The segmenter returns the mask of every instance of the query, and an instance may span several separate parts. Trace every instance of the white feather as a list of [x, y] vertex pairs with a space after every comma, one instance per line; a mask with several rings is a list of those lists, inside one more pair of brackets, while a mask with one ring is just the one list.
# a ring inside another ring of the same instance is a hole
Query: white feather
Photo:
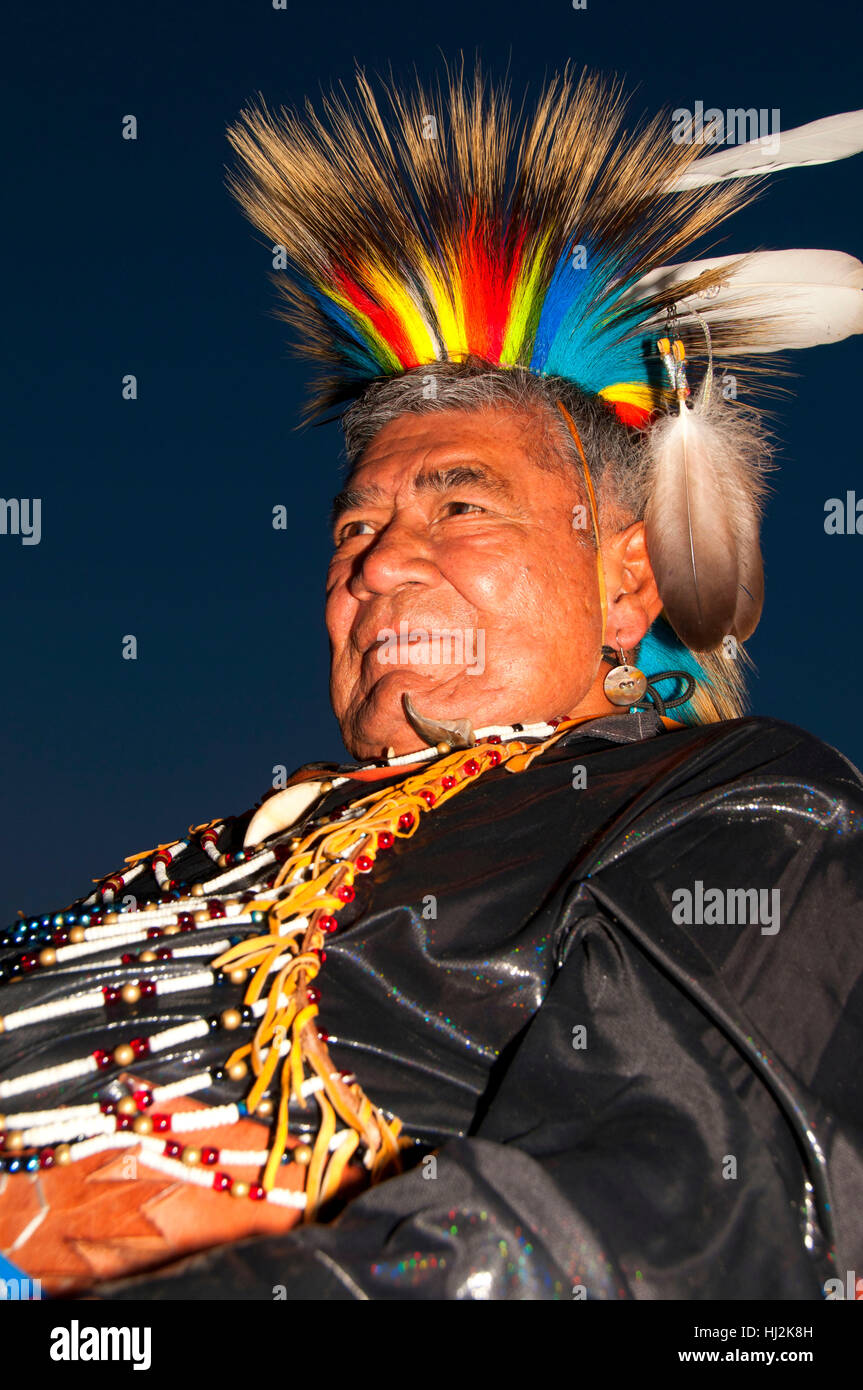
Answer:
[[[803, 348], [840, 340], [863, 331], [863, 263], [844, 252], [812, 249], [793, 249], [705, 259], [683, 264], [660, 267], [641, 278], [620, 300], [621, 305], [662, 294], [676, 303], [679, 319], [686, 322], [688, 309], [695, 311], [711, 325], [743, 320], [753, 323], [753, 333], [738, 337], [733, 348], [723, 348], [723, 354], [768, 352]], [[674, 289], [712, 269], [729, 266], [729, 278], [706, 290], [675, 300]], [[666, 316], [661, 311], [639, 325], [639, 333], [648, 324], [661, 324]]]
[[763, 599], [763, 580], [758, 532], [764, 490], [765, 445], [756, 425], [715, 396], [709, 398], [705, 382], [691, 409], [687, 406], [658, 421], [647, 434], [651, 465], [649, 495], [644, 517], [648, 552], [667, 618], [683, 642], [694, 651], [714, 650], [729, 633], [744, 641], [757, 625]]
[[701, 157], [667, 185], [669, 191], [684, 191], [736, 178], [745, 178], [774, 173], [783, 169], [824, 163], [848, 157], [863, 151], [863, 111], [859, 110], [821, 119], [787, 131], [780, 131], [766, 138], [777, 147], [772, 150], [764, 139], [757, 139]]

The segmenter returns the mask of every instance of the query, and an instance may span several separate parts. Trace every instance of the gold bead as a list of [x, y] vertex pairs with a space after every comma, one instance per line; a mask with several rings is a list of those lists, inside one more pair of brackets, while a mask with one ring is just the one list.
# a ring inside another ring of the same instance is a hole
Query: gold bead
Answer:
[[449, 753], [452, 751], [452, 747], [449, 743], [442, 741], [436, 744], [436, 751], [441, 755]]
[[140, 910], [147, 912], [157, 909], [160, 905], [156, 900], [145, 902]]
[[5, 1144], [6, 1150], [12, 1152], [20, 1152], [24, 1147], [24, 1143], [23, 1134], [19, 1131], [11, 1131], [6, 1135]]
[[0, 1132], [5, 1130], [7, 1120], [5, 1115], [0, 1115]]
[[235, 1181], [232, 1184], [231, 1191], [232, 1195], [237, 1198], [243, 1198], [248, 1197], [250, 1189], [249, 1184], [243, 1181]]
[[303, 1166], [307, 1166], [310, 1162], [312, 1157], [312, 1148], [308, 1144], [300, 1143], [293, 1148], [291, 1152], [291, 1157], [294, 1161]]
[[115, 1063], [121, 1066], [128, 1066], [134, 1061], [135, 1055], [132, 1047], [128, 1044], [122, 1044], [114, 1049], [112, 1056]]
[[158, 958], [156, 952], [149, 950], [141, 952], [138, 958], [141, 963], [150, 963], [155, 962]]
[[272, 1100], [268, 1098], [264, 1098], [260, 1102], [256, 1110], [255, 1114], [262, 1118], [268, 1118], [272, 1116], [274, 1112], [274, 1104]]
[[162, 935], [175, 935], [180, 933], [180, 928], [178, 924], [171, 924], [162, 928]]
[[117, 1104], [117, 1113], [128, 1116], [138, 1114], [138, 1107], [132, 1096], [125, 1096]]
[[226, 853], [221, 853], [218, 857], [217, 862], [220, 867], [226, 867], [228, 863], [228, 857]]
[[329, 780], [325, 780], [320, 785], [320, 792], [322, 795], [330, 792], [333, 788], [333, 783]]
[[231, 983], [238, 985], [245, 983], [248, 976], [247, 970], [238, 967], [237, 969], [231, 970], [229, 976]]
[[229, 1008], [222, 1013], [220, 1017], [221, 1026], [228, 1030], [232, 1031], [240, 1027], [242, 1023], [242, 1018], [239, 1010], [235, 1008]]
[[79, 944], [85, 941], [86, 937], [84, 928], [80, 926], [75, 926], [70, 929], [69, 936], [70, 942], [74, 944]]
[[56, 1165], [65, 1166], [71, 1163], [71, 1151], [68, 1144], [60, 1144], [54, 1150], [54, 1160]]
[[245, 1079], [248, 1073], [248, 1067], [244, 1061], [240, 1060], [231, 1065], [228, 1069], [228, 1075], [230, 1079], [236, 1081]]
[[188, 1147], [183, 1150], [182, 1161], [186, 1166], [194, 1167], [201, 1163], [201, 1150], [194, 1147]]
[[123, 986], [121, 990], [121, 997], [124, 1002], [130, 1004], [137, 1003], [141, 997], [141, 991], [138, 985], [130, 983]]
[[205, 892], [205, 887], [203, 883], [196, 883], [190, 888], [191, 895], [197, 897], [203, 896]]
[[119, 915], [115, 912], [111, 912], [102, 917], [102, 925], [112, 925], [118, 923], [119, 919]]
[[153, 1131], [153, 1121], [148, 1115], [140, 1115], [133, 1123], [132, 1128], [134, 1132], [140, 1135], [150, 1135]]
[[0, 1034], [5, 1033], [5, 1021], [0, 1016]]
[[38, 958], [39, 964], [43, 966], [52, 966], [56, 964], [57, 957], [56, 950], [52, 947], [46, 947], [39, 953]]
[[196, 923], [201, 924], [207, 923], [210, 919], [208, 909], [197, 910], [193, 915], [193, 919]]
[[295, 836], [290, 839], [289, 844], [289, 849], [293, 852], [299, 849], [302, 842], [301, 837]]

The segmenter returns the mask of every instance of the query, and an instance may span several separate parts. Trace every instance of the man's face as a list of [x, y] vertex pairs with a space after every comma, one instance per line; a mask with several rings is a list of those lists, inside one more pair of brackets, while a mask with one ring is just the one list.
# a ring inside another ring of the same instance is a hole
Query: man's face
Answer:
[[469, 718], [475, 728], [518, 721], [528, 723], [576, 712], [593, 696], [597, 714], [611, 712], [601, 693], [601, 618], [592, 531], [573, 528], [573, 505], [581, 501], [576, 473], [544, 471], [531, 459], [531, 422], [504, 409], [458, 412], [400, 416], [374, 436], [351, 476], [334, 525], [334, 552], [328, 573], [326, 617], [331, 646], [331, 699], [347, 746], [355, 758], [380, 757], [391, 746], [397, 754], [422, 746], [403, 712], [402, 695], [408, 692], [420, 712], [432, 718]]

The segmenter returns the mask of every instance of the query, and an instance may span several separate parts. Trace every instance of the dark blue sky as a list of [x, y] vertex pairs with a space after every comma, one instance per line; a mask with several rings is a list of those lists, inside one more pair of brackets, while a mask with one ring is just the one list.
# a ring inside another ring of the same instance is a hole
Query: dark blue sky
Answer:
[[[436, 72], [440, 55], [480, 52], [489, 74], [509, 69], [515, 91], [570, 59], [627, 77], [639, 111], [667, 105], [780, 108], [782, 129], [860, 105], [860, 10], [849, 1], [819, 8], [769, 1], [680, 7], [625, 0], [592, 0], [579, 12], [566, 0], [435, 0], [435, 4], [316, 4], [274, 10], [269, 0], [74, 6], [49, 0], [7, 22], [6, 166], [3, 497], [42, 498], [42, 539], [37, 547], [0, 534], [0, 616], [4, 662], [0, 723], [4, 855], [0, 916], [61, 906], [130, 853], [182, 834], [189, 823], [245, 810], [270, 783], [273, 766], [344, 756], [328, 700], [322, 586], [328, 555], [326, 512], [339, 477], [340, 439], [336, 425], [296, 432], [306, 370], [287, 354], [264, 249], [224, 189], [225, 127], [257, 91], [272, 105], [297, 104], [334, 80], [350, 80], [356, 59], [373, 72]], [[750, 650], [757, 664], [751, 709], [801, 725], [863, 764], [858, 623], [863, 536], [825, 536], [824, 500], [863, 486], [859, 444], [860, 342], [852, 340], [794, 355], [793, 394], [778, 404], [779, 470], [764, 529], [767, 605]], [[861, 157], [840, 164], [780, 174], [758, 204], [727, 224], [718, 253], [797, 246], [829, 247], [861, 255]], [[121, 400], [121, 377], [138, 376], [138, 401]], [[138, 141], [121, 140], [122, 116], [138, 118]], [[289, 530], [272, 530], [272, 507], [288, 506]], [[125, 634], [138, 637], [138, 660], [120, 659]]]

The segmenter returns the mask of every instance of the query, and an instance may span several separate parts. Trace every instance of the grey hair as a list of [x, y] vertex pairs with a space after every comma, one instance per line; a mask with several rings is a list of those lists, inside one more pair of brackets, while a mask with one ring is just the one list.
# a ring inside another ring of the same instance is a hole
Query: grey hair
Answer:
[[[460, 363], [433, 363], [372, 383], [341, 417], [349, 469], [354, 467], [373, 438], [388, 424], [405, 414], [423, 415], [451, 411], [479, 412], [505, 407], [524, 420], [537, 466], [550, 471], [573, 470], [573, 480], [582, 491], [583, 473], [578, 449], [556, 403], [562, 403], [578, 429], [596, 496], [600, 533], [616, 532], [643, 518], [649, 495], [649, 472], [643, 435], [625, 426], [601, 397], [587, 393], [563, 378], [536, 376], [524, 367], [501, 368], [473, 356]], [[686, 665], [692, 670], [692, 657], [703, 676], [687, 706], [672, 713], [688, 722], [705, 723], [738, 718], [745, 712], [743, 668], [752, 664], [742, 645], [738, 647], [739, 660], [728, 660], [719, 652], [692, 654]], [[583, 532], [586, 543], [592, 543], [592, 529]]]

